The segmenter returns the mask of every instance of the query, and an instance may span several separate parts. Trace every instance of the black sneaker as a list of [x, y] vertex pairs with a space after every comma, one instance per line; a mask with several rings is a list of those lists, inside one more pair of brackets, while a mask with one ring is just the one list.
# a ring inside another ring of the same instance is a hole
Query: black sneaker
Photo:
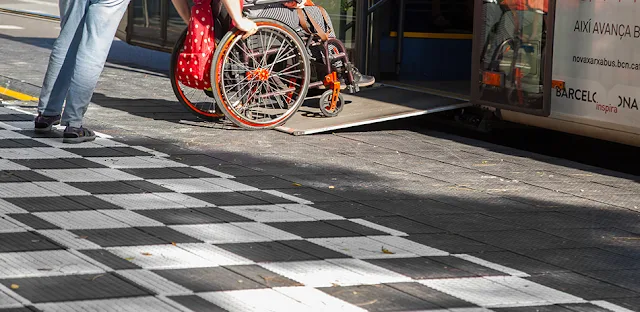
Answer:
[[95, 140], [96, 136], [94, 132], [88, 129], [81, 127], [78, 128], [67, 126], [63, 133], [63, 143], [79, 143], [91, 141]]
[[51, 131], [53, 126], [56, 125], [60, 124], [61, 116], [62, 115], [50, 116], [43, 116], [43, 115], [39, 113], [37, 117], [35, 117], [34, 122], [34, 131], [38, 133], [46, 133]]
[[376, 80], [373, 76], [364, 75], [359, 72], [357, 68], [353, 67], [352, 68], [352, 73], [354, 80], [355, 83], [360, 87], [368, 87], [374, 84]]

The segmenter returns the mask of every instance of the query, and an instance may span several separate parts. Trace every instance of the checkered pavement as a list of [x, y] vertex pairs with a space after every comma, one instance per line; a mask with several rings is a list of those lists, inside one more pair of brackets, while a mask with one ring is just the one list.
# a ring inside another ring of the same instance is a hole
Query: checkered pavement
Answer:
[[32, 132], [32, 116], [0, 106], [0, 311], [104, 311], [456, 311], [460, 312], [497, 311], [511, 307], [559, 306], [574, 311], [629, 311], [605, 301], [590, 301], [526, 280], [529, 274], [464, 254], [453, 254], [412, 241], [400, 226], [392, 228], [360, 218], [346, 218], [299, 196], [295, 186], [279, 184], [264, 177], [255, 177], [253, 185], [242, 184], [233, 176], [208, 167], [190, 165], [148, 148], [121, 143], [102, 135], [94, 142], [63, 146], [58, 132], [42, 136]]

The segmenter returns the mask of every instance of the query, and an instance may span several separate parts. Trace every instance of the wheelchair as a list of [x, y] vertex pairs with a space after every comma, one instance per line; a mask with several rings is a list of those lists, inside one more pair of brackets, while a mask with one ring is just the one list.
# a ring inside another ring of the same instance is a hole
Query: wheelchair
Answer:
[[[170, 75], [173, 90], [180, 103], [196, 116], [208, 121], [214, 121], [225, 117], [241, 128], [250, 129], [272, 129], [285, 123], [302, 105], [310, 88], [327, 88], [319, 100], [319, 107], [322, 114], [327, 117], [335, 117], [342, 111], [345, 101], [340, 91], [345, 87], [351, 94], [360, 91], [354, 80], [346, 48], [342, 42], [333, 37], [323, 42], [316, 34], [299, 33], [283, 23], [273, 19], [253, 19], [258, 28], [255, 34], [245, 39], [241, 38], [244, 33], [234, 28], [230, 30], [231, 20], [220, 5], [214, 8], [215, 22], [216, 48], [212, 58], [211, 75], [211, 91], [190, 88], [181, 84], [175, 74], [178, 56], [182, 49], [186, 34], [186, 29], [177, 41], [172, 53]], [[310, 81], [316, 66], [323, 66], [329, 74]], [[311, 48], [321, 48], [322, 58], [313, 58]], [[263, 0], [269, 3], [287, 2], [282, 0]], [[254, 5], [259, 5], [261, 0], [257, 0]], [[341, 85], [341, 80], [345, 82], [346, 86]], [[252, 7], [245, 4], [245, 9]]]

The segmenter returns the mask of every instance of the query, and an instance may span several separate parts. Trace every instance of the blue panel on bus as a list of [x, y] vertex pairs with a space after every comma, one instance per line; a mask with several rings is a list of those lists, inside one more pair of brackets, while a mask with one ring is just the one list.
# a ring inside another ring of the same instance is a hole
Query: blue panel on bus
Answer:
[[[436, 39], [404, 38], [403, 53], [403, 57], [401, 67], [400, 79], [419, 80], [467, 80], [471, 78], [472, 40], [454, 39]], [[395, 57], [396, 38], [388, 37], [381, 39], [381, 55], [390, 56], [393, 61]], [[389, 65], [393, 66], [391, 63], [386, 66], [381, 66], [382, 71], [391, 69]]]

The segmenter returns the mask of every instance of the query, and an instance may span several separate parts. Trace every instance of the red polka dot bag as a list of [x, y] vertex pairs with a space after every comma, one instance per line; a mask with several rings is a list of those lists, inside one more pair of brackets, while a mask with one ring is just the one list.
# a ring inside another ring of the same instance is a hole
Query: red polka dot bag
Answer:
[[185, 39], [183, 49], [179, 55], [176, 75], [179, 81], [186, 86], [197, 89], [207, 89], [211, 88], [211, 82], [210, 73], [212, 56], [215, 50], [214, 21], [211, 6], [211, 0], [194, 0], [194, 5], [191, 10], [191, 17], [188, 26], [187, 35]]

